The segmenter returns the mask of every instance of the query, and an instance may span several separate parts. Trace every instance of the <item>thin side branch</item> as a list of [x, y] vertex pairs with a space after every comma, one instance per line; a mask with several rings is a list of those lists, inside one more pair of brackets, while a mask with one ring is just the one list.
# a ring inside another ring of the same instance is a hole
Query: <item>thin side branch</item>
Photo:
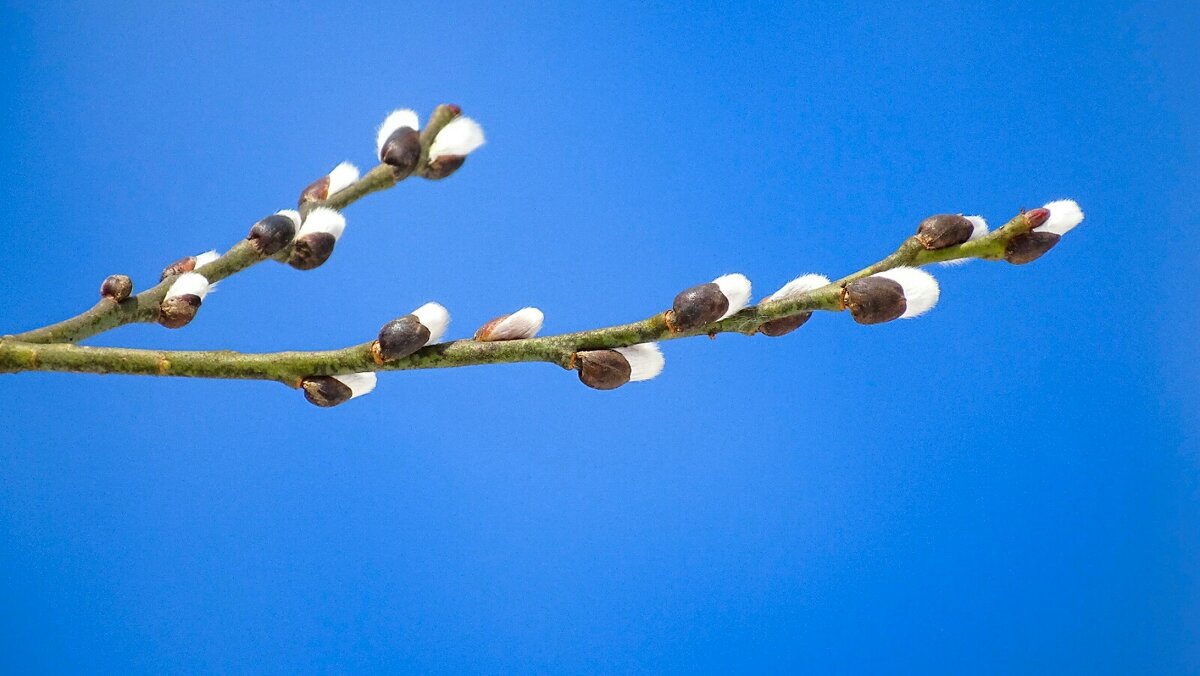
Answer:
[[[171, 275], [150, 289], [119, 302], [104, 298], [92, 308], [76, 316], [52, 325], [18, 334], [2, 337], [3, 340], [30, 343], [74, 343], [129, 323], [147, 323], [156, 321], [160, 307], [175, 277]], [[398, 182], [387, 164], [379, 164], [362, 176], [359, 180], [321, 202], [306, 203], [301, 209], [305, 213], [319, 206], [340, 210], [371, 193], [390, 188]], [[249, 241], [242, 240], [215, 261], [197, 270], [214, 284], [270, 258], [259, 254]], [[421, 135], [422, 158], [427, 158], [429, 148], [437, 134], [456, 114], [455, 107], [444, 105], [436, 108]], [[273, 257], [277, 260], [286, 261], [291, 252], [291, 244]], [[414, 175], [423, 176], [426, 163], [422, 161]]]

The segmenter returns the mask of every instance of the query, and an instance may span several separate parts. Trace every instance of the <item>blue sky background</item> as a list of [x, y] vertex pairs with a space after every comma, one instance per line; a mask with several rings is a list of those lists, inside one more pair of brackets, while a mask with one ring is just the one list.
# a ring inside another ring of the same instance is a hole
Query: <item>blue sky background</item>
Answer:
[[917, 321], [862, 328], [843, 315], [820, 315], [790, 337], [672, 341], [659, 379], [604, 394], [547, 364], [387, 374], [374, 395], [325, 411], [278, 385], [38, 373], [0, 378], [0, 667], [9, 672], [737, 672], [789, 671], [1169, 673], [1200, 669], [1200, 529], [1197, 460], [1197, 264], [1200, 163], [1197, 4], [993, 3], [976, 6], [573, 3], [569, 5], [250, 3], [224, 9], [213, 3], [5, 3], [0, 14], [0, 197], [6, 209], [0, 253], [0, 333], [26, 330], [89, 307], [104, 275], [128, 272], [142, 289], [175, 257], [234, 244], [256, 218], [292, 204], [301, 187], [342, 159], [371, 165], [374, 127], [391, 108], [456, 102], [485, 125], [489, 143], [447, 182], [411, 181], [348, 208], [349, 228], [330, 263], [308, 274], [270, 263], [228, 280], [187, 330], [126, 326], [93, 344], [262, 351], [340, 347], [370, 339], [384, 322], [432, 299], [452, 309], [452, 337], [526, 303], [544, 308], [548, 333], [632, 321], [664, 308], [678, 290], [734, 270], [748, 274], [759, 297], [802, 272], [842, 275], [886, 254], [931, 212], [982, 213], [995, 223], [1060, 196], [1078, 198], [1089, 218], [1044, 259], [1023, 268], [989, 262], [935, 271], [944, 287], [940, 307]]

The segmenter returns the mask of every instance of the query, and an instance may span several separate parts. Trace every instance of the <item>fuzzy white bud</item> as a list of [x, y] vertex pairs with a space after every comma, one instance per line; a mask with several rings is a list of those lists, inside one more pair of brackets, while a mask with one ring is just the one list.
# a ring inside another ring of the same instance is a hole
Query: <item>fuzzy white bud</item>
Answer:
[[302, 226], [297, 234], [297, 238], [314, 233], [328, 233], [337, 241], [343, 233], [346, 223], [345, 217], [338, 211], [325, 207], [318, 207], [309, 212], [305, 218]]
[[300, 213], [295, 210], [280, 210], [275, 214], [289, 218], [294, 224], [296, 231], [300, 230], [302, 223], [302, 219]]
[[218, 259], [220, 256], [216, 250], [209, 250], [194, 257], [195, 262], [193, 269], [196, 270]]
[[542, 311], [535, 307], [525, 307], [505, 317], [491, 326], [486, 328], [486, 335], [484, 339], [491, 341], [513, 340], [531, 338], [535, 336], [543, 325], [544, 315]]
[[1069, 199], [1062, 199], [1045, 204], [1043, 208], [1049, 210], [1049, 215], [1045, 223], [1035, 230], [1041, 232], [1047, 232], [1062, 236], [1080, 224], [1084, 219], [1084, 214], [1076, 201]]
[[471, 118], [461, 116], [454, 119], [439, 131], [430, 147], [429, 156], [430, 160], [435, 160], [444, 156], [464, 156], [468, 155], [482, 145], [485, 141], [484, 133], [480, 125]]
[[734, 314], [747, 306], [751, 297], [751, 281], [741, 273], [734, 273], [721, 276], [713, 280], [728, 301], [729, 307], [717, 320], [723, 319]]
[[188, 295], [193, 295], [198, 297], [202, 302], [208, 293], [214, 289], [216, 285], [209, 283], [208, 279], [201, 274], [194, 272], [189, 272], [178, 276], [169, 289], [166, 298]]
[[333, 376], [333, 378], [345, 385], [351, 390], [351, 399], [368, 394], [375, 389], [377, 382], [377, 374], [374, 372], [364, 372], [360, 373], [346, 374]]
[[390, 113], [379, 127], [377, 134], [377, 154], [381, 152], [385, 143], [392, 134], [402, 128], [407, 127], [419, 132], [420, 127], [418, 114], [413, 109], [399, 109]]
[[830, 280], [825, 276], [817, 274], [805, 274], [794, 279], [760, 302], [760, 304], [768, 302], [793, 298], [830, 284]]
[[331, 196], [359, 180], [360, 174], [358, 168], [350, 162], [341, 162], [330, 171], [328, 175], [328, 182], [327, 195]]
[[418, 321], [429, 330], [430, 336], [426, 344], [435, 344], [441, 340], [450, 322], [450, 314], [445, 307], [435, 302], [429, 302], [413, 311], [412, 314], [417, 317]]
[[663, 370], [665, 359], [657, 343], [652, 342], [633, 345], [628, 347], [613, 348], [628, 361], [631, 371], [630, 382], [649, 380], [657, 376]]
[[917, 317], [927, 312], [935, 306], [940, 296], [940, 288], [935, 278], [925, 271], [911, 267], [898, 267], [873, 275], [894, 281], [902, 287], [905, 298], [906, 308], [900, 318], [905, 319]]

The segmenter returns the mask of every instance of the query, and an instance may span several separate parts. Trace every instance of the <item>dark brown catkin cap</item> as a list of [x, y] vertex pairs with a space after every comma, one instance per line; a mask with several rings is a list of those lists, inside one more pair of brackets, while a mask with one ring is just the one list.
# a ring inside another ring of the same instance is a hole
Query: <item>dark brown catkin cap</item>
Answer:
[[382, 327], [378, 335], [373, 352], [381, 361], [388, 361], [398, 359], [409, 355], [417, 351], [427, 343], [430, 337], [430, 330], [422, 324], [415, 315], [410, 314], [388, 322]]
[[100, 290], [101, 297], [105, 298], [109, 298], [117, 302], [121, 302], [131, 296], [133, 288], [132, 280], [127, 276], [118, 274], [107, 277], [102, 283]]
[[352, 395], [351, 388], [335, 378], [328, 376], [310, 376], [302, 380], [301, 386], [304, 391], [306, 399], [311, 403], [320, 407], [332, 407], [348, 401]]
[[844, 290], [844, 303], [851, 313], [855, 321], [861, 324], [876, 324], [890, 321], [898, 318], [908, 309], [902, 286], [896, 281], [882, 277], [871, 276], [849, 283]]
[[450, 155], [446, 155], [430, 161], [426, 169], [424, 176], [429, 179], [438, 180], [446, 178], [458, 170], [465, 162], [467, 156]]
[[620, 353], [614, 350], [598, 350], [577, 353], [575, 359], [580, 381], [584, 384], [592, 388], [600, 390], [608, 390], [615, 389], [629, 382], [631, 374], [631, 367], [627, 359]]
[[186, 294], [166, 298], [159, 307], [158, 322], [164, 327], [173, 329], [183, 327], [193, 320], [202, 303], [201, 297], [193, 294]]
[[318, 267], [326, 262], [332, 254], [337, 240], [332, 234], [323, 232], [314, 232], [303, 236], [295, 240], [292, 253], [288, 262], [292, 267], [302, 270], [310, 270]]
[[420, 135], [417, 131], [409, 127], [401, 127], [392, 133], [384, 143], [380, 150], [380, 161], [392, 167], [394, 176], [398, 180], [405, 178], [411, 174], [418, 164], [421, 153]]
[[770, 337], [777, 337], [785, 335], [797, 329], [808, 321], [812, 315], [811, 311], [770, 321], [760, 325], [759, 332]]
[[1039, 258], [1056, 245], [1060, 239], [1059, 235], [1048, 232], [1033, 231], [1015, 237], [1006, 245], [1005, 260], [1010, 263], [1018, 265], [1029, 263]]
[[671, 321], [676, 331], [688, 331], [717, 320], [729, 309], [729, 302], [717, 284], [711, 282], [686, 289], [677, 295], [673, 303], [673, 314]]
[[253, 225], [247, 237], [262, 256], [270, 256], [280, 251], [289, 244], [295, 235], [296, 229], [294, 221], [289, 217], [278, 214], [273, 214], [262, 219]]
[[308, 202], [320, 202], [326, 200], [330, 194], [328, 192], [330, 181], [329, 175], [325, 175], [308, 185], [302, 192], [298, 201], [298, 205], [301, 206]]
[[973, 223], [964, 216], [951, 214], [938, 214], [924, 219], [919, 226], [916, 237], [923, 247], [929, 250], [941, 249], [965, 243], [970, 237], [974, 229]]

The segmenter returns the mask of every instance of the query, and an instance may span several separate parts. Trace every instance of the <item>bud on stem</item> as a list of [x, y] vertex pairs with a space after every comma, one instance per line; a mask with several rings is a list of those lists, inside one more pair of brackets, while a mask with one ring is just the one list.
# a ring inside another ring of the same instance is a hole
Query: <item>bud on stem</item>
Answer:
[[667, 322], [673, 332], [690, 331], [732, 315], [746, 306], [749, 302], [751, 287], [749, 280], [743, 275], [735, 273], [719, 277], [711, 282], [686, 289], [675, 297], [671, 311], [668, 315]]
[[[759, 305], [775, 301], [793, 299], [830, 284], [830, 280], [825, 276], [817, 274], [805, 274], [790, 281], [777, 291], [761, 301]], [[812, 315], [811, 311], [766, 322], [759, 327], [759, 332], [770, 337], [776, 337], [788, 334], [806, 323]]]
[[359, 169], [349, 162], [341, 162], [326, 175], [318, 179], [304, 189], [299, 200], [299, 206], [313, 202], [322, 202], [355, 182], [359, 179]]
[[336, 243], [344, 231], [345, 225], [345, 218], [335, 210], [324, 207], [317, 207], [308, 213], [295, 239], [288, 264], [297, 269], [306, 270], [314, 269], [325, 263], [333, 253]]
[[1013, 264], [1026, 264], [1038, 259], [1056, 245], [1061, 237], [1081, 223], [1084, 216], [1077, 202], [1068, 199], [1050, 202], [1043, 207], [1025, 212], [1024, 216], [1031, 230], [1010, 240], [1005, 250], [1005, 260]]
[[164, 327], [173, 329], [183, 327], [193, 320], [204, 299], [213, 287], [203, 275], [195, 272], [188, 272], [181, 275], [173, 282], [159, 308], [157, 320]]
[[107, 277], [102, 283], [100, 290], [100, 294], [102, 298], [107, 298], [119, 303], [129, 298], [132, 293], [133, 285], [129, 276], [117, 274]]
[[938, 214], [924, 219], [919, 226], [916, 238], [926, 250], [934, 250], [962, 244], [971, 239], [975, 226], [972, 221], [962, 215], [946, 214]]
[[843, 305], [849, 309], [855, 321], [861, 324], [876, 324], [891, 321], [898, 318], [913, 318], [925, 313], [937, 303], [940, 293], [936, 280], [929, 274], [916, 268], [898, 267], [848, 283], [843, 290]]
[[377, 383], [377, 377], [374, 371], [333, 376], [311, 376], [304, 378], [300, 383], [308, 402], [320, 407], [330, 407], [338, 405], [357, 397], [370, 393], [375, 387]]
[[406, 179], [416, 168], [420, 160], [421, 150], [419, 118], [414, 110], [408, 109], [395, 110], [385, 118], [377, 133], [377, 152], [381, 162], [390, 166], [396, 181]]
[[301, 223], [300, 213], [293, 210], [284, 210], [264, 218], [253, 225], [247, 236], [259, 254], [265, 257], [274, 255], [291, 243]]
[[195, 256], [188, 256], [181, 258], [167, 266], [162, 272], [160, 276], [160, 282], [171, 276], [178, 275], [191, 272], [212, 262], [219, 258], [219, 254], [215, 250], [211, 250]]
[[430, 147], [428, 164], [423, 174], [427, 178], [437, 180], [447, 177], [459, 169], [465, 161], [466, 157], [485, 142], [484, 134], [480, 125], [469, 117], [457, 116], [438, 132]]
[[501, 316], [491, 320], [478, 329], [474, 336], [475, 341], [500, 341], [533, 338], [541, 328], [544, 320], [544, 314], [538, 308], [527, 307], [510, 314]]
[[664, 365], [664, 359], [657, 343], [643, 343], [631, 346], [605, 350], [583, 351], [575, 354], [574, 365], [579, 372], [579, 380], [593, 389], [606, 390], [614, 389], [628, 382], [636, 382], [652, 379], [660, 373]]

